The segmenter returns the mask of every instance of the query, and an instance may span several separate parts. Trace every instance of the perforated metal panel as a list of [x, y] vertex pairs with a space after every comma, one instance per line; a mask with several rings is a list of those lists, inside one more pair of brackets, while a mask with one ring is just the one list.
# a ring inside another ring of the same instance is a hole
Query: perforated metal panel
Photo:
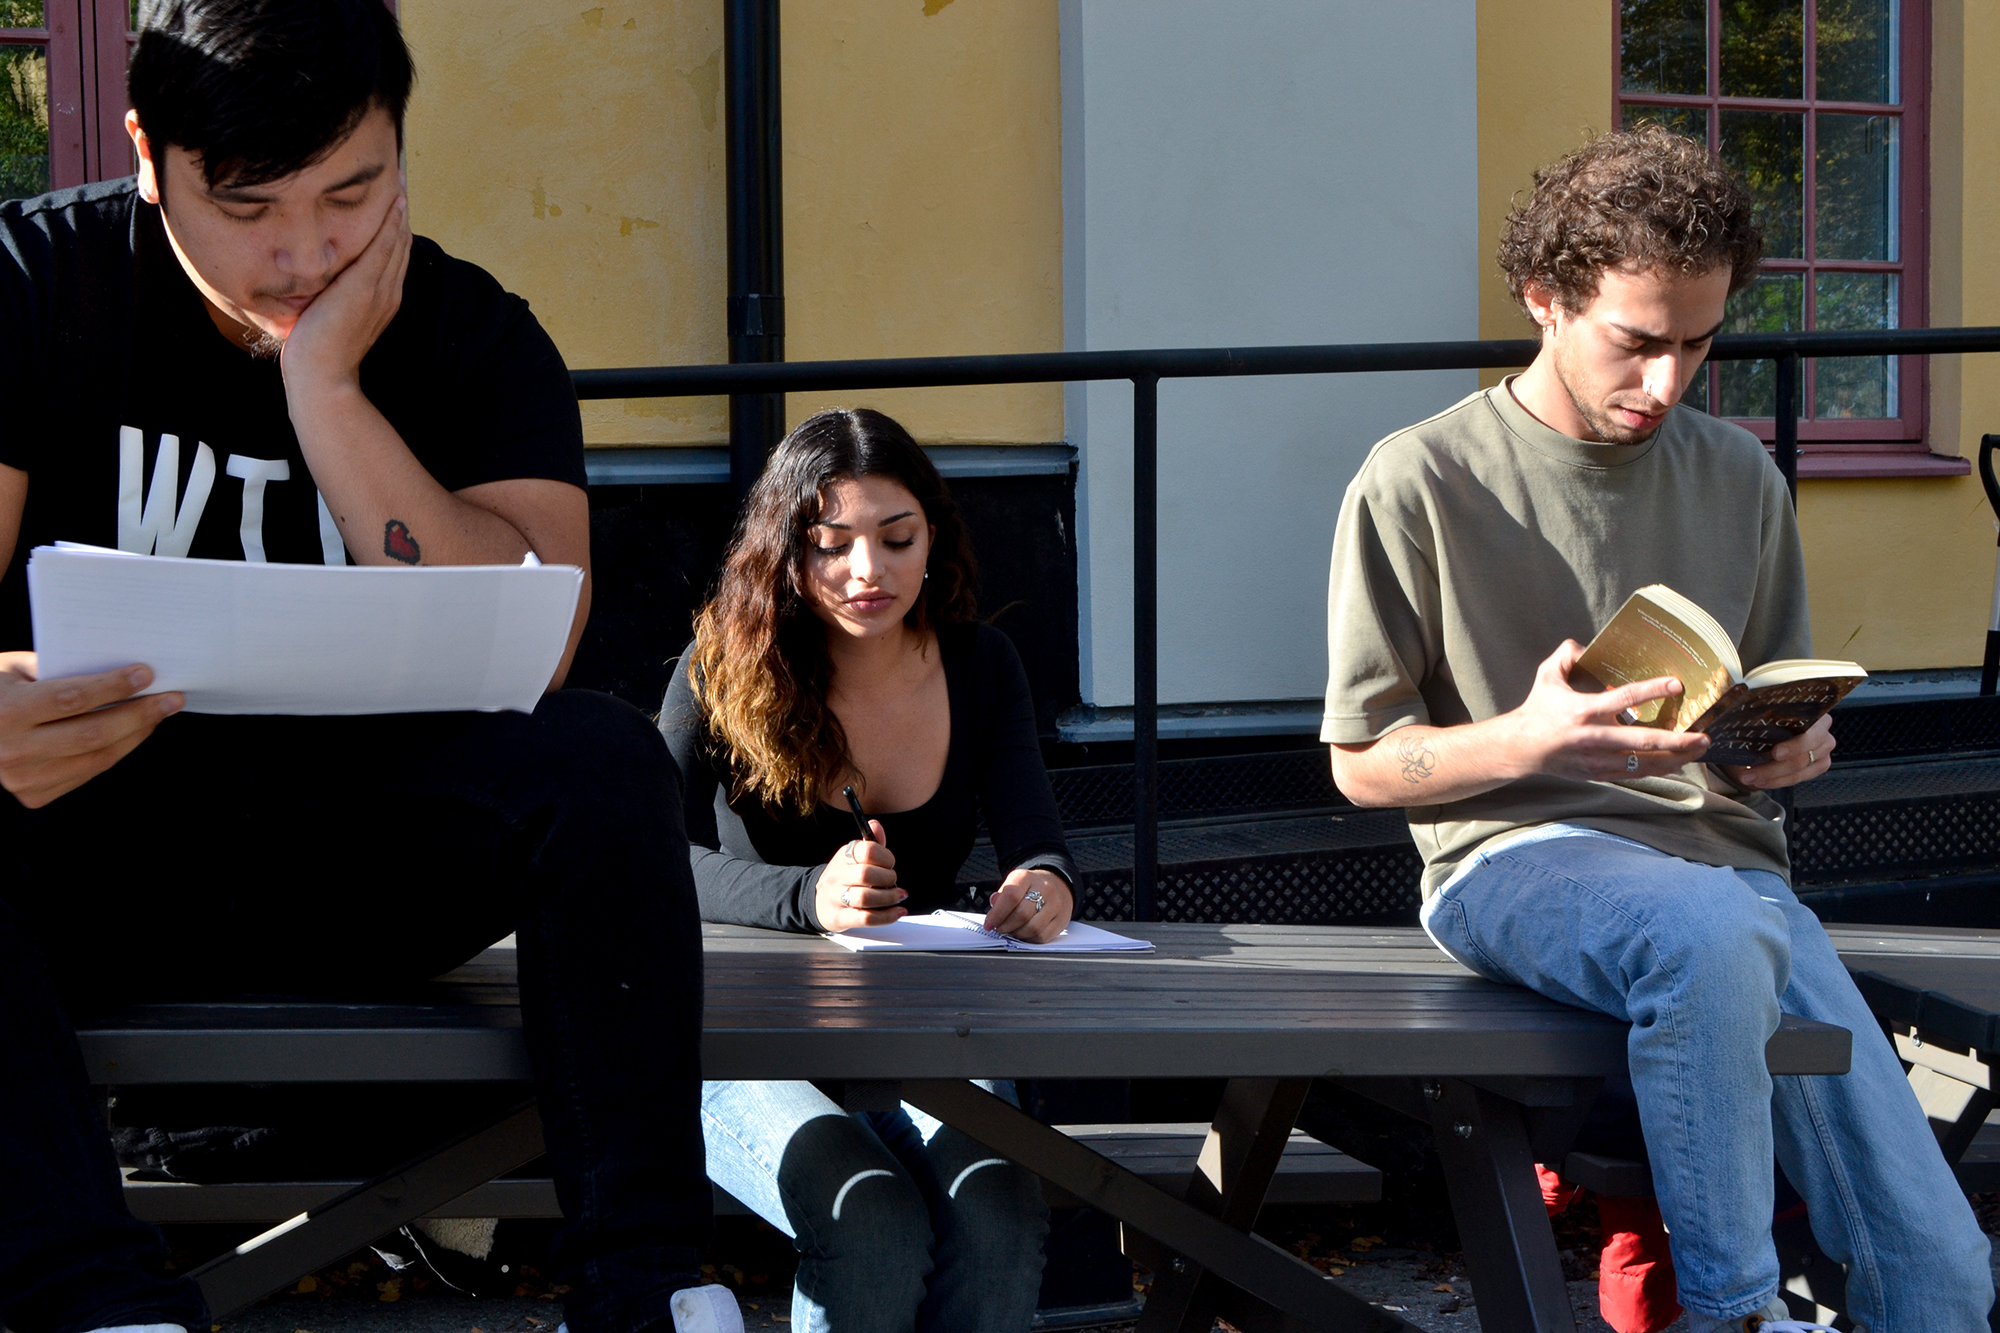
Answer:
[[1800, 811], [1791, 835], [1795, 879], [1808, 885], [1872, 879], [1892, 879], [2000, 866], [2000, 792], [1939, 799], [1918, 799]]
[[1846, 760], [1955, 752], [2000, 750], [2000, 697], [1990, 696], [1844, 708], [1836, 711], [1834, 731], [1839, 740], [1839, 754]]
[[[1166, 761], [1159, 764], [1160, 812], [1163, 819], [1225, 816], [1344, 805], [1333, 783], [1324, 748], [1310, 750]], [[1065, 823], [1073, 828], [1128, 824], [1133, 820], [1133, 770], [1129, 764], [1052, 770], [1050, 776]]]
[[[1246, 922], [1268, 924], [1352, 924], [1415, 923], [1421, 860], [1407, 841], [1400, 846], [1248, 857], [1162, 866], [1158, 896], [1160, 920], [1174, 922]], [[1084, 919], [1111, 921], [1134, 919], [1130, 866], [1083, 873], [1078, 915]], [[962, 907], [983, 908], [990, 884], [981, 887], [963, 886]]]

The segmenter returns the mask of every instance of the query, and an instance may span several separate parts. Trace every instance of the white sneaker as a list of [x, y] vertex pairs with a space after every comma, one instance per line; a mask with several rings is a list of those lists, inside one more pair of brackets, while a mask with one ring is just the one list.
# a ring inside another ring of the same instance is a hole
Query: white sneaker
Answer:
[[1781, 1297], [1774, 1297], [1763, 1310], [1728, 1321], [1704, 1321], [1697, 1317], [1690, 1320], [1690, 1327], [1700, 1333], [1837, 1333], [1828, 1325], [1790, 1319], [1788, 1308]]
[[675, 1333], [745, 1333], [738, 1302], [730, 1290], [721, 1284], [707, 1284], [683, 1289], [673, 1294], [670, 1301]]

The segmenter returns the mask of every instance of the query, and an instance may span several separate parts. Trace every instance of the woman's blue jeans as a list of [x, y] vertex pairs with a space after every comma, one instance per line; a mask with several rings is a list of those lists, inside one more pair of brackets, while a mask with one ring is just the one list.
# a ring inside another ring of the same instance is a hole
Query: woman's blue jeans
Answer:
[[[702, 1118], [709, 1179], [792, 1238], [800, 1257], [792, 1304], [793, 1333], [1023, 1333], [1031, 1326], [1039, 1290], [1048, 1215], [1034, 1175], [906, 1104], [894, 1112], [849, 1115], [808, 1081], [709, 1082], [703, 1084]], [[980, 1084], [1013, 1102], [1012, 1084]]]
[[[1987, 1242], [1943, 1157], [1902, 1068], [1816, 918], [1774, 873], [1702, 866], [1593, 830], [1556, 826], [1483, 855], [1425, 906], [1425, 927], [1444, 950], [1481, 974], [1632, 1023], [1627, 1054], [1658, 1197], [1668, 1227], [1683, 1306], [1706, 1320], [1729, 1320], [1759, 1310], [1778, 1291], [1779, 1265], [1771, 1238], [1774, 1157], [1807, 1202], [1814, 1234], [1825, 1253], [1848, 1266], [1847, 1299], [1856, 1327], [1888, 1333], [1984, 1329], [1994, 1294]], [[1770, 1076], [1763, 1052], [1783, 1013], [1840, 1025], [1853, 1033], [1852, 1069], [1845, 1076]]]

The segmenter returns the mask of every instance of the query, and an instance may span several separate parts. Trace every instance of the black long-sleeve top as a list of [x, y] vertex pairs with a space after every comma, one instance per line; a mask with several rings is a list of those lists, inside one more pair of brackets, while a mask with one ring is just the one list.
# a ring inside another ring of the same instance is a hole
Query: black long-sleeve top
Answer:
[[[978, 818], [983, 812], [1003, 874], [1017, 868], [1046, 868], [1075, 883], [1075, 873], [1037, 741], [1031, 693], [1015, 647], [1003, 633], [987, 625], [965, 624], [942, 628], [938, 636], [949, 696], [950, 738], [944, 774], [935, 794], [915, 810], [869, 814], [882, 823], [911, 914], [949, 906], [957, 898], [955, 879], [975, 840]], [[774, 810], [752, 795], [731, 803], [728, 765], [718, 752], [684, 668], [675, 666], [658, 722], [683, 778], [684, 814], [703, 920], [806, 932], [821, 930], [814, 908], [817, 882], [826, 862], [857, 834], [850, 810], [823, 803], [808, 817], [791, 808]]]

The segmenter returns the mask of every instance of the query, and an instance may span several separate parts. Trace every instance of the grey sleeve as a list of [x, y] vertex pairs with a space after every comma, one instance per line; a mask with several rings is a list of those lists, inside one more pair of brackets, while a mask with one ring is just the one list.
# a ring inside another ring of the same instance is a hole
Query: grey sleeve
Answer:
[[1337, 525], [1329, 578], [1327, 622], [1329, 673], [1320, 740], [1332, 744], [1368, 744], [1400, 726], [1430, 721], [1421, 685], [1442, 655], [1434, 627], [1439, 620], [1440, 589], [1432, 558], [1367, 486], [1367, 467], [1347, 490]]
[[682, 778], [683, 811], [702, 920], [815, 934], [823, 930], [812, 908], [822, 866], [783, 866], [734, 855], [723, 847], [723, 820], [732, 821], [736, 844], [748, 846], [739, 818], [726, 807], [727, 776], [715, 761], [706, 723], [684, 666], [674, 663], [658, 723]]

